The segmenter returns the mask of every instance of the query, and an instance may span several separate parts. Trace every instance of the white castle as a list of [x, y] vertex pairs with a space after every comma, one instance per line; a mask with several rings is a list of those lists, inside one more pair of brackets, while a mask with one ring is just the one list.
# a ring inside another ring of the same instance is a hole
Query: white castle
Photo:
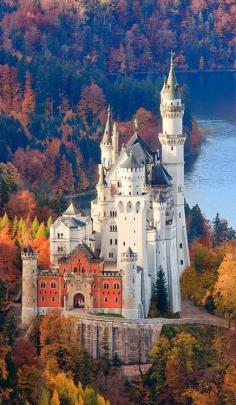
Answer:
[[[100, 288], [108, 288], [108, 283], [104, 284], [104, 277], [113, 277], [114, 288], [120, 288], [119, 284], [114, 284], [116, 274], [122, 290], [120, 308], [105, 299], [107, 304], [96, 305], [98, 312], [120, 313], [127, 318], [143, 318], [148, 316], [153, 288], [159, 269], [164, 271], [168, 288], [169, 309], [174, 313], [181, 312], [180, 277], [183, 270], [190, 265], [184, 206], [184, 144], [186, 139], [182, 124], [184, 108], [174, 70], [174, 65], [171, 57], [170, 73], [161, 91], [161, 112], [163, 127], [159, 137], [162, 148], [161, 160], [158, 152], [153, 152], [138, 134], [137, 123], [133, 135], [126, 145], [119, 150], [118, 143], [119, 137], [116, 125], [112, 120], [110, 108], [101, 145], [101, 163], [99, 167], [99, 180], [97, 186], [97, 197], [91, 204], [91, 217], [76, 213], [73, 203], [52, 226], [50, 232], [50, 245], [52, 269], [58, 268], [58, 258], [71, 257], [75, 248], [80, 245], [89, 250], [91, 259], [93, 255], [103, 262]], [[94, 281], [85, 284], [85, 274], [76, 275], [79, 290], [74, 290], [76, 283], [67, 284], [67, 293], [63, 299], [73, 304], [73, 296], [79, 296], [86, 308], [93, 310], [96, 298], [92, 297], [93, 293]], [[26, 271], [28, 269], [27, 258], [23, 255]], [[114, 292], [110, 292], [109, 300]]]

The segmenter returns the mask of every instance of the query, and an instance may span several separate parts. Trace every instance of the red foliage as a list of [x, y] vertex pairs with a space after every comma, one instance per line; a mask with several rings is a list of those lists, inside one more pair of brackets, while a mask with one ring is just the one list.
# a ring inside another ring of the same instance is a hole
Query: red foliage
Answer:
[[19, 218], [25, 218], [29, 217], [32, 221], [35, 216], [36, 216], [38, 207], [37, 208], [37, 203], [34, 194], [30, 192], [27, 190], [23, 189], [11, 195], [11, 196], [7, 205], [6, 209], [9, 214], [9, 216], [13, 218], [16, 216]]
[[22, 367], [24, 365], [31, 366], [37, 366], [39, 362], [37, 357], [35, 348], [33, 344], [28, 340], [24, 338], [18, 338], [15, 343], [13, 350], [13, 360], [15, 365], [17, 369]]

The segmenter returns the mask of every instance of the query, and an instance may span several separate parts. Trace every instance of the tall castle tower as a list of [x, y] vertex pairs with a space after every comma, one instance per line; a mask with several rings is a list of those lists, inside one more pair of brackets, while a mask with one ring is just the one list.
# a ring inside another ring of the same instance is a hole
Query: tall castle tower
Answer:
[[37, 254], [33, 251], [31, 247], [23, 249], [21, 254], [22, 262], [22, 323], [27, 325], [36, 317], [38, 309], [37, 298], [37, 279], [38, 275], [37, 264]]
[[168, 78], [163, 87], [161, 94], [161, 103], [160, 108], [163, 126], [162, 133], [159, 134], [159, 139], [162, 145], [162, 162], [165, 167], [172, 178], [173, 188], [173, 196], [175, 212], [175, 216], [177, 229], [177, 244], [178, 264], [180, 273], [190, 264], [188, 246], [184, 205], [184, 144], [187, 136], [183, 133], [183, 125], [184, 105], [182, 102], [178, 83], [175, 75], [173, 59], [173, 54], [171, 54], [171, 64]]

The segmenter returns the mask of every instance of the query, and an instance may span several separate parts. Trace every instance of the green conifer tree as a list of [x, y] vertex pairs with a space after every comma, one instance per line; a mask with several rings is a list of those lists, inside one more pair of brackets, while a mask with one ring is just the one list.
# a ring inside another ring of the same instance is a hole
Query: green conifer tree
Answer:
[[4, 229], [4, 228], [10, 224], [9, 218], [6, 212], [5, 212], [4, 216], [1, 218], [0, 225], [0, 230]]
[[156, 307], [158, 310], [165, 313], [168, 312], [168, 293], [166, 280], [165, 275], [161, 267], [161, 265], [157, 274], [157, 277], [154, 290]]
[[17, 234], [18, 230], [18, 219], [15, 215], [12, 225], [12, 237], [15, 238]]
[[51, 236], [50, 235], [50, 228], [53, 223], [53, 220], [51, 216], [50, 216], [47, 221], [47, 225], [46, 229], [47, 233], [47, 237]]
[[35, 217], [32, 223], [31, 228], [32, 237], [35, 238], [39, 227], [39, 223], [37, 217]]
[[36, 235], [36, 237], [40, 237], [39, 236], [46, 238], [47, 237], [47, 233], [46, 228], [44, 222], [43, 222], [39, 225]]

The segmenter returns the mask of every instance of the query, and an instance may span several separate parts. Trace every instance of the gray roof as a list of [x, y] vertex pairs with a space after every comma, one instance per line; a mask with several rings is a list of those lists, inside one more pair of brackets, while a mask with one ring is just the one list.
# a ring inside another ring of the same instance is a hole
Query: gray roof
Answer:
[[152, 161], [153, 159], [153, 153], [149, 147], [144, 141], [138, 134], [136, 131], [131, 138], [129, 140], [126, 145], [126, 151], [129, 152], [132, 150], [132, 152], [135, 157], [138, 161], [138, 162], [144, 164], [145, 160]]
[[83, 222], [79, 220], [74, 217], [62, 217], [61, 220], [62, 223], [66, 226], [71, 229], [76, 229], [85, 227], [86, 224]]
[[164, 85], [163, 89], [161, 90], [164, 92], [168, 95], [170, 100], [180, 99], [181, 97], [180, 91], [179, 90], [179, 86], [176, 77], [174, 67], [173, 56], [171, 53], [171, 60], [170, 69], [167, 81]]
[[134, 255], [134, 253], [130, 247], [129, 246], [126, 252], [127, 255], [132, 256]]
[[112, 123], [111, 110], [109, 105], [108, 110], [108, 115], [106, 124], [102, 140], [102, 143], [108, 144], [112, 143]]
[[160, 162], [152, 167], [151, 172], [150, 181], [151, 185], [158, 186], [170, 186], [171, 184], [172, 177], [170, 176], [166, 170], [161, 164]]
[[129, 157], [125, 160], [123, 164], [120, 165], [121, 168], [131, 169], [134, 168], [140, 168], [144, 166], [138, 162], [138, 161], [133, 154], [131, 150]]
[[65, 216], [70, 216], [77, 215], [77, 211], [72, 201], [66, 210], [62, 215]]

